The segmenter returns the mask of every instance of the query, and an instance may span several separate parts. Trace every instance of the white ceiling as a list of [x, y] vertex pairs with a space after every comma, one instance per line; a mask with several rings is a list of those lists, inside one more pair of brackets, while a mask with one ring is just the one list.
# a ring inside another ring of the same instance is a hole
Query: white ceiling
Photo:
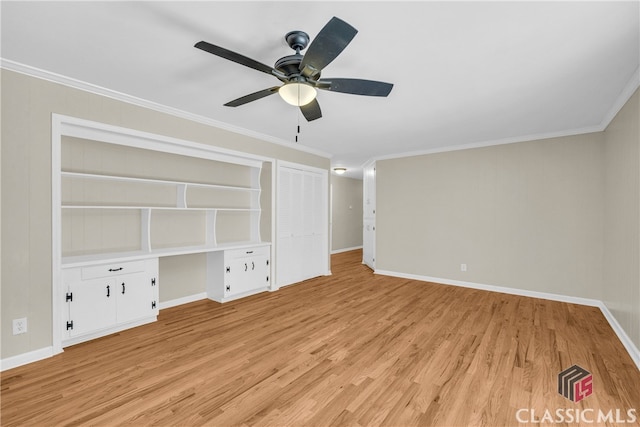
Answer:
[[[640, 2], [487, 2], [377, 1], [371, 2], [249, 1], [26, 2], [1, 1], [1, 55], [5, 69], [22, 64], [217, 121], [293, 145], [299, 120], [302, 127], [298, 144], [332, 154], [332, 165], [357, 170], [367, 159], [411, 152], [424, 152], [601, 130], [638, 84]], [[366, 97], [323, 91], [317, 95], [324, 117], [308, 124], [296, 109], [274, 95], [234, 109], [222, 104], [244, 95], [279, 84], [278, 79], [193, 48], [200, 39], [236, 51], [268, 65], [293, 52], [283, 38], [290, 30], [303, 30], [313, 37], [332, 16], [340, 17], [360, 31], [352, 42], [323, 72], [323, 78], [348, 77], [385, 81], [396, 84], [388, 98]]]

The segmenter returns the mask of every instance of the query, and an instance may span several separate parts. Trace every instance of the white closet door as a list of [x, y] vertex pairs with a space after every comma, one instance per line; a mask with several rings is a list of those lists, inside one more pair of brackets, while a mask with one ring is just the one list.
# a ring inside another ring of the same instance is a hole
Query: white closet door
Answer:
[[328, 236], [326, 231], [327, 217], [327, 206], [322, 197], [326, 197], [326, 183], [320, 174], [313, 174], [311, 177], [310, 192], [312, 196], [310, 202], [313, 214], [310, 217], [310, 223], [309, 227], [310, 233], [310, 246], [309, 250], [311, 263], [310, 270], [314, 272], [314, 276], [322, 275], [326, 270], [326, 258], [323, 256], [327, 249], [324, 244]]
[[278, 175], [277, 202], [277, 241], [276, 274], [278, 279], [278, 283], [293, 283], [297, 275], [295, 271], [296, 264], [290, 260], [295, 256], [294, 247], [294, 229], [296, 225], [294, 221], [293, 191], [292, 186], [295, 171], [287, 168], [278, 168]]
[[278, 287], [298, 282], [325, 274], [327, 270], [328, 260], [328, 222], [327, 215], [328, 203], [327, 174], [308, 170], [280, 165], [278, 169], [278, 180], [277, 197], [278, 203], [276, 255], [276, 271]]

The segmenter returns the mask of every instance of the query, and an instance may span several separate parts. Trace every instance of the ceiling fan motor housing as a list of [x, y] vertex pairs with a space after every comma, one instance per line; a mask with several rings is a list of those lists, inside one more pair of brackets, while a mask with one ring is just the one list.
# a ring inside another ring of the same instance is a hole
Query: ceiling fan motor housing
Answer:
[[[305, 49], [309, 42], [309, 38], [308, 34], [302, 31], [297, 30], [289, 32], [285, 35], [285, 39], [289, 46], [297, 52], [293, 55], [286, 56], [281, 58], [275, 63], [274, 68], [282, 73], [287, 78], [285, 79], [279, 77], [281, 81], [287, 82], [298, 81], [304, 81], [307, 79], [300, 78], [300, 70], [299, 66], [303, 59], [303, 55], [299, 54], [301, 50]], [[319, 73], [315, 78], [316, 81], [319, 77]]]
[[274, 68], [279, 71], [287, 77], [287, 80], [280, 79], [283, 81], [289, 81], [293, 78], [300, 76], [299, 66], [303, 58], [303, 55], [296, 53], [297, 54], [286, 56], [281, 58], [275, 63]]

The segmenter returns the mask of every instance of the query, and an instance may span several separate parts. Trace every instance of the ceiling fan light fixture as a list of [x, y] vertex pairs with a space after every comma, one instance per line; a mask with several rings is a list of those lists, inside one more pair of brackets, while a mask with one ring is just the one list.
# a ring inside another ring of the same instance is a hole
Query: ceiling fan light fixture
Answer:
[[339, 175], [345, 174], [344, 173], [348, 170], [344, 167], [336, 167], [335, 169], [334, 167], [334, 172]]
[[292, 82], [281, 86], [278, 92], [284, 101], [291, 105], [298, 106], [302, 106], [311, 102], [316, 98], [317, 92], [315, 88], [308, 84], [297, 82]]

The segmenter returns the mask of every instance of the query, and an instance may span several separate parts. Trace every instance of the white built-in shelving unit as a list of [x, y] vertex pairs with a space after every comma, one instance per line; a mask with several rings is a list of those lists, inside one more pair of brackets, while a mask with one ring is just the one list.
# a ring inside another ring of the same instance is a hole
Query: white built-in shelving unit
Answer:
[[[206, 293], [210, 299], [223, 302], [271, 289], [271, 242], [262, 238], [273, 234], [273, 221], [262, 221], [263, 181], [269, 184], [267, 196], [273, 198], [273, 159], [263, 158], [190, 141], [54, 114], [52, 118], [52, 207], [53, 349], [56, 354], [65, 346], [156, 320], [159, 308], [159, 288], [162, 282], [158, 266], [163, 257], [201, 253], [206, 255]], [[272, 218], [273, 200], [269, 200], [268, 218]], [[264, 164], [269, 164], [267, 176], [263, 175]]]
[[[250, 186], [225, 185], [98, 174], [61, 171], [62, 193], [61, 207], [64, 226], [66, 216], [73, 217], [73, 212], [83, 212], [92, 211], [104, 220], [109, 216], [109, 212], [126, 211], [134, 212], [140, 229], [138, 249], [131, 251], [111, 251], [103, 252], [93, 249], [95, 253], [78, 255], [73, 253], [63, 253], [62, 264], [66, 266], [76, 266], [93, 263], [97, 261], [120, 259], [129, 260], [149, 257], [178, 255], [205, 252], [246, 246], [261, 243], [260, 232], [260, 167], [252, 167], [250, 171], [251, 179]], [[180, 245], [154, 244], [154, 231], [162, 226], [154, 227], [154, 219], [165, 214], [174, 213], [172, 221], [192, 221], [190, 213], [200, 214], [200, 221], [203, 225], [200, 244], [192, 245]], [[218, 224], [219, 215], [245, 215], [246, 227], [241, 230], [242, 237], [232, 240], [218, 238], [217, 228], [224, 227]], [[104, 199], [104, 191], [90, 192], [91, 188], [98, 189], [108, 183], [121, 183], [119, 190], [124, 194], [135, 192], [147, 194], [144, 203], [138, 203], [130, 197], [115, 194], [112, 188], [110, 201]], [[82, 197], [74, 196], [73, 186], [81, 189]], [[164, 190], [154, 197], [147, 195], [157, 188]]]

